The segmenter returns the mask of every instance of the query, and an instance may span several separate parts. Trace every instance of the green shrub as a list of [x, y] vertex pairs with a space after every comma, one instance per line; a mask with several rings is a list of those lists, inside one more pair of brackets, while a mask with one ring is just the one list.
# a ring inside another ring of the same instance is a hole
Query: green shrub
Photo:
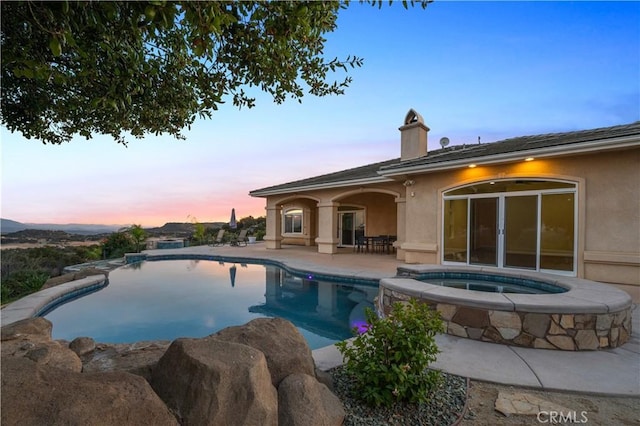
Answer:
[[121, 258], [126, 253], [136, 252], [136, 244], [128, 233], [124, 232], [116, 232], [111, 234], [103, 241], [102, 246], [106, 259]]
[[83, 263], [94, 260], [99, 260], [102, 256], [102, 247], [98, 245], [88, 246], [58, 247], [48, 246], [23, 249], [14, 249], [2, 250], [2, 262], [0, 262], [0, 279], [1, 299], [4, 304], [39, 290], [49, 277], [54, 277], [60, 275], [66, 266]]
[[39, 290], [47, 280], [49, 276], [45, 271], [26, 271], [19, 271], [9, 274], [7, 278], [2, 280], [1, 287], [1, 303], [4, 304], [20, 298], [26, 295], [30, 294]]
[[389, 406], [397, 402], [419, 403], [427, 400], [430, 393], [441, 381], [439, 372], [427, 369], [430, 363], [434, 362], [439, 351], [435, 342], [435, 334], [444, 331], [443, 323], [437, 311], [430, 309], [428, 305], [412, 300], [407, 303], [395, 303], [389, 316], [380, 319], [370, 308], [366, 312], [367, 331], [357, 336], [351, 341], [343, 341], [336, 345], [345, 359], [344, 368], [354, 381], [355, 397], [370, 405], [382, 405]]

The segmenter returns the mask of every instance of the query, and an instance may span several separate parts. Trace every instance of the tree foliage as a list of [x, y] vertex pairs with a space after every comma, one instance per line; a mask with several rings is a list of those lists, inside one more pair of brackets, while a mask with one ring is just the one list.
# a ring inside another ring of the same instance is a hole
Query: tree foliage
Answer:
[[2, 250], [2, 261], [0, 265], [0, 280], [1, 300], [3, 304], [39, 290], [48, 278], [62, 275], [64, 267], [71, 265], [78, 264], [99, 259], [101, 251], [98, 245], [90, 246], [56, 247], [50, 246], [22, 249], [12, 249]]
[[[349, 4], [334, 1], [310, 2], [288, 1], [176, 1], [65, 1], [60, 2], [30, 1], [9, 1], [1, 3], [1, 25], [0, 29], [2, 93], [1, 109], [2, 123], [11, 131], [21, 132], [27, 139], [36, 138], [44, 143], [61, 144], [78, 135], [88, 138], [97, 133], [112, 136], [117, 142], [124, 143], [127, 135], [142, 137], [146, 134], [169, 134], [181, 138], [181, 130], [191, 125], [197, 117], [208, 118], [228, 98], [238, 107], [253, 107], [256, 99], [244, 91], [253, 86], [271, 95], [278, 104], [289, 98], [301, 101], [305, 93], [320, 96], [342, 94], [352, 79], [348, 76], [332, 82], [332, 76], [335, 71], [361, 66], [363, 59], [352, 56], [327, 60], [324, 56], [325, 34], [335, 30], [338, 12]], [[424, 8], [430, 0], [422, 0]]]
[[128, 232], [135, 246], [137, 254], [141, 251], [141, 245], [145, 240], [147, 235], [145, 231], [140, 224], [135, 224], [128, 228]]
[[108, 259], [119, 258], [123, 257], [125, 253], [130, 253], [136, 251], [136, 245], [131, 235], [127, 232], [115, 232], [111, 234], [101, 243], [104, 257]]

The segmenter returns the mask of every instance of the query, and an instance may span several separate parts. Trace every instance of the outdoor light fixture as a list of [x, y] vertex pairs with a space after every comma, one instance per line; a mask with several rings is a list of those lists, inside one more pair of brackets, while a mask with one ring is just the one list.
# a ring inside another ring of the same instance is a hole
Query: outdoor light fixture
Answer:
[[529, 162], [534, 160], [534, 158], [532, 157], [528, 157], [523, 161]]
[[467, 167], [471, 168], [475, 168], [476, 166], [476, 164], [471, 164]]

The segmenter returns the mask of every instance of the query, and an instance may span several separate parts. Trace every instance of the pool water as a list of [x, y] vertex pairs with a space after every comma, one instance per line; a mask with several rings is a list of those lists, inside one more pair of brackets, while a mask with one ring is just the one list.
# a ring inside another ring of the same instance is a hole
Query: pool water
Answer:
[[422, 278], [420, 281], [435, 285], [461, 289], [486, 292], [501, 293], [536, 294], [560, 293], [567, 290], [560, 287], [536, 281], [500, 277], [484, 276], [483, 279], [465, 278]]
[[352, 328], [364, 324], [364, 308], [373, 308], [373, 301], [379, 286], [369, 283], [350, 283], [335, 281], [315, 281], [312, 276], [296, 276], [277, 266], [233, 263], [204, 260], [164, 260], [160, 261], [146, 261], [125, 266], [109, 272], [109, 285], [100, 290], [58, 306], [43, 316], [53, 323], [52, 338], [70, 340], [79, 337], [91, 337], [99, 343], [131, 343], [144, 340], [172, 340], [179, 337], [204, 337], [229, 326], [240, 325], [258, 317], [282, 317], [289, 320], [297, 327], [312, 349], [323, 347], [352, 336]]

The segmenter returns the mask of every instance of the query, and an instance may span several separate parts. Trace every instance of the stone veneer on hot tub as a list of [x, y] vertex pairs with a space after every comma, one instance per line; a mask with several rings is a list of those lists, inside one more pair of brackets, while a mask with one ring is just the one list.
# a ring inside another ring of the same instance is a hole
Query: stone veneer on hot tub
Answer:
[[[380, 280], [377, 308], [383, 314], [388, 314], [393, 303], [414, 298], [427, 303], [440, 312], [448, 334], [472, 339], [525, 347], [566, 350], [592, 350], [617, 347], [625, 343], [631, 334], [631, 298], [627, 293], [612, 286], [583, 279], [523, 271], [515, 271], [484, 267], [459, 267], [439, 265], [407, 265], [398, 268], [397, 277]], [[436, 272], [457, 272], [473, 274], [504, 276], [537, 281], [565, 288], [567, 292], [552, 294], [490, 293], [445, 287], [426, 283], [415, 279], [422, 274]]]

